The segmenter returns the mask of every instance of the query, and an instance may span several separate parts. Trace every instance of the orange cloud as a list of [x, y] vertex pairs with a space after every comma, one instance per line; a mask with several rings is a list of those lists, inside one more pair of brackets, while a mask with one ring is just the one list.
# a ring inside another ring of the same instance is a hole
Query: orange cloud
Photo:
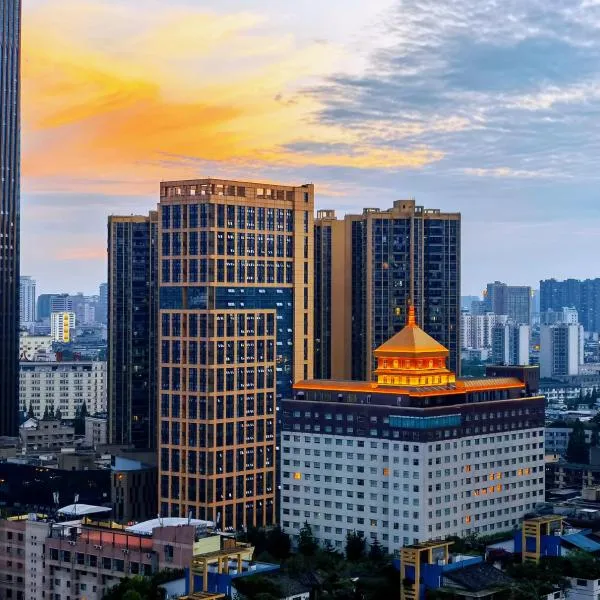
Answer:
[[[219, 15], [171, 3], [161, 5], [148, 0], [150, 9], [142, 11], [132, 3], [100, 3], [89, 0], [47, 0], [24, 13], [23, 101], [24, 150], [22, 163], [27, 186], [34, 189], [82, 190], [121, 193], [137, 190], [143, 181], [154, 190], [159, 179], [199, 174], [192, 163], [161, 160], [165, 156], [265, 166], [340, 166], [369, 169], [417, 168], [440, 159], [443, 153], [430, 149], [383, 149], [358, 134], [333, 126], [320, 125], [310, 118], [320, 108], [315, 100], [297, 93], [305, 85], [333, 71], [342, 52], [331, 45], [297, 43], [290, 34], [265, 33], [262, 16], [246, 13]], [[326, 144], [345, 144], [352, 152], [291, 152], [286, 145], [304, 140]], [[293, 102], [279, 102], [281, 93]]]

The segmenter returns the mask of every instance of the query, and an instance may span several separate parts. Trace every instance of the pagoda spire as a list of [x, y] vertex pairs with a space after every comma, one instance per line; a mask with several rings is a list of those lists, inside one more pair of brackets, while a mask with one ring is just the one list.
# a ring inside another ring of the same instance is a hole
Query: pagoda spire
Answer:
[[406, 326], [409, 327], [416, 327], [417, 325], [416, 323], [415, 308], [411, 298], [409, 298], [408, 301], [408, 308]]

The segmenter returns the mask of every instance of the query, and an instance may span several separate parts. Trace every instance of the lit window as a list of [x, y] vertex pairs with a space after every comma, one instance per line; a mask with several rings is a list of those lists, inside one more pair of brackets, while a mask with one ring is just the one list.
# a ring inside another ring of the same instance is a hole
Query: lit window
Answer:
[[383, 467], [383, 475], [385, 476], [389, 476], [389, 468], [385, 467], [384, 469]]
[[465, 523], [467, 524], [471, 523], [471, 516], [469, 515], [468, 514], [465, 518]]
[[293, 476], [294, 479], [297, 480], [301, 480], [302, 478], [302, 474], [299, 472], [295, 472]]

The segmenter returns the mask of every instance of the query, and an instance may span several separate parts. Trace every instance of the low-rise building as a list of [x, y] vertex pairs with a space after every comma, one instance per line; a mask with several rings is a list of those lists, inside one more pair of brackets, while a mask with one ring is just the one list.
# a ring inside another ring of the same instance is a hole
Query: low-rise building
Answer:
[[86, 446], [95, 448], [107, 444], [107, 417], [89, 416], [85, 416], [85, 427], [84, 442]]
[[38, 420], [33, 418], [28, 420], [20, 426], [19, 432], [22, 448], [28, 451], [35, 451], [60, 450], [66, 447], [73, 446], [75, 437], [73, 427], [65, 424], [58, 420]]
[[62, 419], [74, 419], [78, 410], [85, 404], [89, 414], [106, 412], [106, 361], [51, 362], [33, 362], [21, 361], [20, 366], [19, 402], [21, 411], [26, 414], [32, 408], [34, 417], [42, 418], [48, 409], [53, 413], [59, 409]]
[[[558, 426], [548, 426], [545, 430], [545, 448], [547, 453], [555, 453], [563, 455], [566, 454], [570, 436], [573, 428], [565, 425], [565, 426], [560, 425]], [[591, 444], [595, 427], [590, 426], [585, 426], [585, 438], [587, 444]]]
[[52, 351], [52, 344], [53, 340], [51, 336], [37, 335], [30, 335], [24, 332], [20, 332], [19, 351], [20, 360], [34, 361], [50, 359], [53, 354]]

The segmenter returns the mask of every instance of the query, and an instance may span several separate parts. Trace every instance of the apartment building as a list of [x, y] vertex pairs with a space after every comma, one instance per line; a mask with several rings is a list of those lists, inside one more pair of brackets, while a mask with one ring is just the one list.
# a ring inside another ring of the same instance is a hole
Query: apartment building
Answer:
[[25, 361], [20, 363], [20, 374], [19, 405], [22, 412], [27, 413], [31, 407], [36, 418], [41, 419], [47, 411], [60, 411], [62, 418], [69, 419], [75, 418], [77, 410], [85, 403], [89, 414], [106, 412], [106, 361], [50, 362], [29, 362]]
[[450, 352], [416, 325], [414, 308], [409, 307], [406, 327], [374, 351], [376, 381], [307, 380], [295, 384], [293, 398], [283, 401], [281, 470], [282, 474], [281, 525], [294, 536], [306, 521], [321, 540], [328, 540], [342, 550], [348, 531], [361, 531], [369, 541], [378, 540], [389, 552], [405, 545], [452, 535], [489, 534], [510, 529], [544, 498], [544, 398], [538, 394], [538, 367], [488, 367], [488, 378], [460, 380], [445, 366]]

